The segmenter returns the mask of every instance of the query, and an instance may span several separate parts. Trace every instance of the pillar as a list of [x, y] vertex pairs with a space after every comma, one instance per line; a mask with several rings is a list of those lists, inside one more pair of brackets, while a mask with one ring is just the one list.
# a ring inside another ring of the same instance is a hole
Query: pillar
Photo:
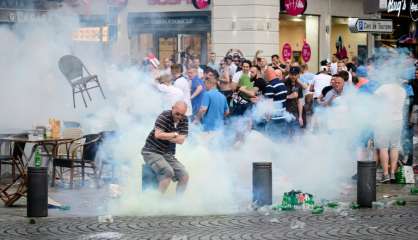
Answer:
[[309, 62], [308, 63], [309, 70], [312, 72], [315, 72], [319, 70], [319, 61], [320, 61], [318, 52], [319, 46], [319, 39], [318, 35], [319, 23], [319, 17], [315, 16], [306, 16], [305, 22], [306, 34], [306, 40], [309, 45], [310, 45], [311, 49], [311, 57]]
[[255, 53], [258, 49], [263, 50], [262, 56], [269, 58], [272, 54], [278, 54], [279, 50], [278, 31], [279, 1], [275, 0], [218, 0], [212, 1], [213, 5], [212, 12], [212, 48], [219, 59], [224, 56], [227, 51], [232, 48], [241, 50], [246, 58], [252, 59]]

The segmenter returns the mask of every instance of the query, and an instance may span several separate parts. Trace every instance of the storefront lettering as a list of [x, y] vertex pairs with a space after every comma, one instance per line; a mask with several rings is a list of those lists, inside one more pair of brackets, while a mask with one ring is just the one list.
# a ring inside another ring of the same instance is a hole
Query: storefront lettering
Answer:
[[410, 15], [413, 21], [417, 21], [418, 19], [418, 3], [415, 2], [418, 2], [417, 0], [411, 0], [410, 7]]
[[389, 0], [388, 3], [387, 11], [388, 13], [393, 12], [398, 12], [397, 15], [399, 18], [401, 11], [402, 10], [406, 10], [407, 5], [406, 4], [406, 0], [397, 1], [393, 0]]
[[183, 3], [190, 4], [191, 4], [191, 0], [148, 0], [148, 4], [151, 5], [178, 5]]
[[166, 24], [175, 25], [183, 25], [192, 24], [194, 23], [194, 19], [192, 18], [162, 18], [158, 19], [144, 19], [143, 24], [148, 25], [168, 25]]
[[178, 25], [191, 24], [193, 23], [193, 19], [158, 19], [154, 21], [152, 21], [152, 24], [173, 24]]

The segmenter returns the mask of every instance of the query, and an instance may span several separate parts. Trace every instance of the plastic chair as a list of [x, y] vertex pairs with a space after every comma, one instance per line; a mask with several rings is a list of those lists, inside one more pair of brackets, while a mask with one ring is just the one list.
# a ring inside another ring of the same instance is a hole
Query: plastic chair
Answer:
[[73, 101], [74, 108], [76, 107], [75, 100], [75, 94], [80, 93], [82, 97], [85, 107], [88, 107], [84, 95], [84, 91], [88, 96], [91, 102], [92, 100], [88, 90], [90, 89], [99, 88], [102, 95], [105, 100], [105, 96], [102, 89], [98, 79], [98, 76], [90, 74], [90, 73], [80, 59], [72, 55], [65, 55], [59, 59], [58, 65], [60, 70], [66, 78], [72, 87]]

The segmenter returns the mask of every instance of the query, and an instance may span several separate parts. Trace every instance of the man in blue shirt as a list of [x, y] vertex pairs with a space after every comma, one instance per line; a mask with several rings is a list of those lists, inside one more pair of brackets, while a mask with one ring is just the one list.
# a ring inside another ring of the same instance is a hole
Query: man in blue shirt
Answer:
[[197, 114], [195, 119], [195, 123], [201, 121], [203, 126], [203, 131], [207, 132], [219, 130], [223, 128], [224, 124], [224, 118], [229, 114], [229, 110], [226, 98], [222, 93], [220, 93], [216, 87], [217, 81], [214, 77], [210, 77], [205, 80], [205, 85], [207, 90], [203, 93], [202, 101], [199, 112]]

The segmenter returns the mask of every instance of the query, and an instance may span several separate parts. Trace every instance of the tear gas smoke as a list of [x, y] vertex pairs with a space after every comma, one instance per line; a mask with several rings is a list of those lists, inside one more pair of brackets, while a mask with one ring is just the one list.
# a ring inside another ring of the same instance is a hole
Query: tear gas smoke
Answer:
[[[279, 201], [282, 193], [296, 188], [314, 194], [316, 198], [338, 198], [341, 186], [348, 183], [350, 176], [354, 175], [361, 133], [386, 117], [386, 108], [379, 99], [371, 95], [360, 95], [352, 88], [346, 86], [344, 96], [336, 100], [336, 106], [317, 113], [317, 119], [321, 127], [315, 132], [307, 131], [302, 135], [292, 139], [271, 140], [256, 131], [245, 131], [248, 127], [245, 121], [234, 122], [224, 138], [221, 132], [217, 138], [205, 137], [195, 126], [191, 126], [191, 133], [185, 144], [177, 147], [177, 157], [186, 167], [190, 175], [189, 187], [182, 197], [176, 197], [172, 186], [164, 198], [154, 192], [144, 193], [140, 192], [142, 158], [140, 151], [148, 134], [153, 127], [155, 119], [162, 110], [161, 96], [153, 87], [151, 78], [134, 67], [116, 67], [111, 60], [103, 61], [105, 55], [99, 46], [84, 46], [71, 40], [71, 33], [79, 27], [76, 14], [65, 11], [65, 21], [59, 19], [28, 28], [0, 29], [0, 35], [3, 40], [0, 49], [0, 55], [5, 56], [0, 59], [0, 97], [2, 117], [0, 121], [0, 130], [15, 128], [26, 129], [34, 124], [45, 123], [50, 116], [65, 120], [80, 120], [87, 132], [96, 132], [104, 130], [116, 130], [118, 134], [104, 145], [102, 156], [112, 161], [116, 166], [121, 192], [121, 198], [109, 201], [109, 211], [116, 214], [145, 215], [176, 214], [217, 214], [243, 211], [251, 202], [252, 162], [273, 162], [273, 202]], [[71, 89], [57, 67], [57, 61], [61, 56], [69, 53], [79, 56], [91, 72], [98, 74], [108, 99], [104, 100], [95, 92], [89, 108], [84, 109], [79, 100], [77, 109], [72, 108]], [[401, 77], [412, 63], [405, 53], [383, 53], [379, 54], [384, 60], [384, 64], [377, 63], [370, 72], [370, 78], [383, 83], [400, 83]], [[269, 105], [260, 104], [254, 115], [259, 116], [269, 111]], [[244, 137], [237, 145], [234, 141], [236, 133], [244, 133]]]

